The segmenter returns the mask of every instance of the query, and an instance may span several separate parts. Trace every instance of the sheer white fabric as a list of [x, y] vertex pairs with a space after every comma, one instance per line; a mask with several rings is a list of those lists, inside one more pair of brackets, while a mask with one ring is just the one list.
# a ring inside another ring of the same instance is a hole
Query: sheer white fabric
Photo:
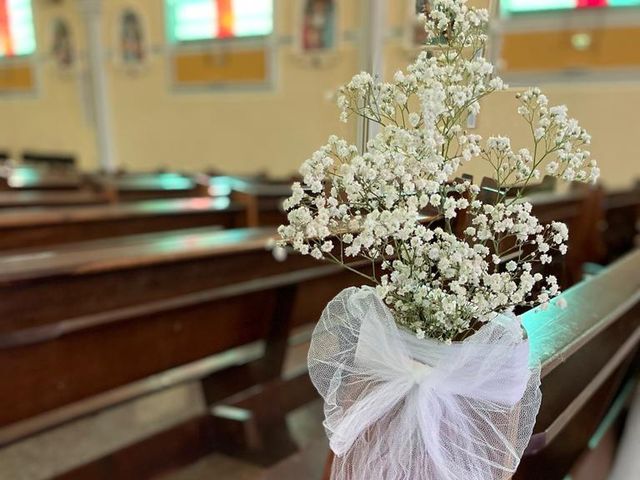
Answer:
[[370, 287], [345, 289], [327, 305], [313, 334], [308, 360], [311, 379], [325, 401], [325, 428], [336, 457], [332, 469], [332, 480], [506, 480], [511, 477], [530, 438], [541, 401], [539, 365], [529, 365], [529, 343], [523, 339], [519, 321], [501, 315], [464, 341], [448, 345], [428, 339], [421, 340], [397, 327], [391, 312]]

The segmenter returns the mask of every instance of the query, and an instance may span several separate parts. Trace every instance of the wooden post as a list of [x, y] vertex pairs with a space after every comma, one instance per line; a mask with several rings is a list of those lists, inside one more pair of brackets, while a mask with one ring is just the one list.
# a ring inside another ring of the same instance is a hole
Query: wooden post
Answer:
[[[214, 418], [214, 425], [217, 431], [222, 433], [219, 438], [224, 439], [217, 447], [225, 453], [240, 456], [259, 464], [270, 465], [296, 452], [298, 447], [291, 437], [286, 421], [286, 414], [300, 403], [304, 403], [314, 393], [305, 370], [296, 380], [290, 380], [293, 388], [285, 390], [286, 384], [282, 377], [292, 320], [292, 315], [297, 293], [297, 284], [283, 286], [277, 289], [263, 357], [255, 361], [237, 368], [236, 372], [248, 378], [253, 385], [245, 390], [221, 403], [215, 402], [221, 391], [228, 389], [228, 385], [220, 385], [215, 381], [223, 378], [215, 375], [202, 381], [205, 398]], [[234, 384], [246, 380], [232, 378]]]

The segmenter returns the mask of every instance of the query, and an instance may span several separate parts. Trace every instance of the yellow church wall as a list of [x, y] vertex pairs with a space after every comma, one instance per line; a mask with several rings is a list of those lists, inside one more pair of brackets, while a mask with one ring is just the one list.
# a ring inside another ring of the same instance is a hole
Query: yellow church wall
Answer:
[[[629, 185], [640, 179], [640, 148], [635, 140], [640, 134], [640, 120], [637, 115], [640, 104], [640, 81], [630, 76], [627, 81], [569, 82], [546, 83], [539, 85], [553, 104], [567, 104], [570, 113], [592, 134], [592, 143], [590, 147], [593, 157], [599, 161], [602, 172], [601, 180], [609, 187], [622, 187]], [[515, 146], [526, 147], [531, 146], [530, 133], [524, 122], [516, 113], [517, 103], [514, 95], [523, 88], [515, 88], [493, 95], [483, 102], [481, 112], [477, 119], [475, 132], [485, 137], [498, 134], [510, 136]], [[385, 48], [385, 76], [390, 79], [396, 70], [403, 69], [416, 53], [407, 50], [406, 43], [401, 36], [396, 36], [388, 41]], [[406, 9], [401, 3], [391, 0], [388, 4], [390, 11], [388, 16], [390, 31], [398, 31], [406, 20]], [[465, 167], [465, 171], [479, 178], [490, 173], [490, 169], [481, 162], [473, 161]], [[486, 0], [475, 0], [475, 5], [486, 6]]]
[[58, 4], [47, 2], [34, 2], [34, 18], [38, 48], [34, 71], [36, 87], [34, 91], [17, 94], [0, 94], [0, 149], [5, 149], [17, 156], [24, 150], [36, 150], [77, 153], [84, 168], [95, 168], [95, 147], [94, 134], [89, 122], [90, 112], [83, 103], [87, 92], [80, 88], [79, 73], [81, 69], [78, 64], [70, 71], [61, 71], [50, 56], [50, 48], [54, 19], [63, 17], [69, 24], [73, 41], [76, 46], [85, 44], [81, 20], [74, 1]]
[[[311, 60], [303, 57], [296, 51], [299, 0], [276, 0], [273, 85], [269, 87], [180, 89], [173, 85], [170, 66], [172, 58], [165, 41], [164, 2], [160, 0], [109, 0], [104, 2], [104, 40], [109, 49], [107, 69], [116, 157], [119, 164], [131, 170], [147, 170], [162, 167], [186, 170], [213, 168], [231, 173], [247, 173], [262, 170], [274, 175], [288, 175], [333, 133], [355, 139], [355, 124], [339, 123], [337, 108], [325, 97], [359, 70], [360, 59], [357, 35], [365, 11], [357, 0], [338, 0], [340, 40], [335, 54]], [[39, 46], [36, 93], [26, 96], [0, 96], [0, 147], [16, 152], [27, 149], [73, 152], [78, 155], [83, 169], [97, 168], [94, 132], [89, 118], [81, 80], [82, 65], [78, 65], [75, 72], [60, 72], [48, 56], [53, 18], [60, 15], [68, 19], [81, 59], [85, 48], [82, 23], [75, 1], [66, 0], [62, 2], [33, 2]], [[633, 141], [640, 128], [635, 109], [640, 103], [640, 81], [561, 84], [542, 85], [553, 103], [567, 103], [570, 110], [593, 135], [592, 153], [601, 162], [604, 182], [613, 186], [626, 185], [640, 174], [640, 152]], [[127, 70], [113, 60], [117, 41], [118, 14], [130, 5], [142, 13], [150, 50], [149, 61], [138, 71]], [[483, 135], [498, 133], [512, 135], [516, 145], [527, 145], [526, 130], [516, 124], [514, 90], [499, 94], [485, 103], [477, 122], [477, 132]], [[414, 53], [407, 49], [404, 31], [410, 2], [387, 0], [387, 32], [384, 55], [386, 76], [407, 64]], [[473, 165], [468, 169], [478, 177], [487, 172], [480, 166]]]
[[[297, 25], [298, 0], [276, 0], [273, 87], [250, 89], [219, 88], [180, 91], [172, 85], [169, 65], [172, 59], [165, 41], [164, 2], [160, 0], [111, 0], [103, 2], [104, 41], [110, 50], [106, 58], [113, 133], [117, 163], [131, 170], [154, 169], [161, 166], [175, 169], [194, 170], [211, 167], [232, 173], [246, 173], [263, 170], [276, 175], [289, 173], [333, 132], [354, 139], [356, 126], [339, 123], [334, 103], [325, 97], [359, 68], [359, 49], [354, 40], [361, 13], [358, 2], [342, 1], [339, 8], [339, 41], [336, 53], [318, 59], [319, 66], [314, 67], [309, 59], [300, 56], [294, 43]], [[54, 18], [63, 17], [69, 21], [81, 62], [86, 59], [82, 20], [75, 1], [66, 0], [58, 3], [33, 2], [38, 48], [37, 69], [38, 89], [28, 96], [0, 95], [0, 149], [5, 148], [16, 155], [26, 149], [76, 153], [83, 168], [98, 169], [93, 126], [88, 115], [81, 64], [71, 72], [60, 72], [47, 53], [51, 45], [51, 29]], [[132, 7], [142, 13], [150, 50], [149, 61], [140, 71], [128, 71], [114, 61], [117, 38], [118, 16], [124, 7]]]
[[[637, 119], [637, 108], [640, 103], [640, 85], [635, 83], [583, 85], [558, 84], [542, 86], [553, 104], [566, 104], [571, 115], [576, 118], [592, 134], [592, 143], [590, 148], [593, 158], [598, 160], [602, 172], [601, 181], [609, 187], [621, 187], [630, 185], [640, 178], [640, 149], [634, 139], [640, 134], [640, 123]], [[517, 115], [515, 94], [518, 89], [512, 89], [495, 96], [485, 103], [478, 119], [477, 128], [478, 133], [484, 136], [495, 134], [508, 134], [514, 140], [514, 145], [527, 147], [531, 145], [530, 134], [521, 118]], [[471, 173], [479, 175], [484, 173], [484, 168], [471, 168]]]
[[[297, 0], [276, 0], [275, 37], [276, 44], [274, 63], [275, 73], [272, 87], [250, 89], [216, 88], [180, 91], [171, 84], [170, 57], [164, 46], [165, 39], [163, 2], [156, 0], [111, 0], [106, 14], [109, 25], [107, 30], [114, 31], [118, 13], [123, 6], [134, 4], [143, 13], [149, 28], [150, 44], [155, 50], [147, 67], [139, 74], [132, 74], [114, 65], [110, 67], [111, 96], [113, 101], [116, 145], [119, 162], [130, 169], [152, 169], [161, 166], [189, 170], [212, 168], [233, 173], [249, 173], [262, 169], [274, 175], [285, 175], [290, 173], [333, 133], [355, 137], [355, 127], [342, 125], [338, 120], [335, 106], [325, 96], [358, 69], [359, 56], [356, 43], [340, 41], [335, 57], [322, 59], [323, 66], [315, 68], [297, 54], [293, 39], [297, 22]], [[357, 2], [343, 0], [338, 11], [341, 36], [355, 30], [360, 13]]]

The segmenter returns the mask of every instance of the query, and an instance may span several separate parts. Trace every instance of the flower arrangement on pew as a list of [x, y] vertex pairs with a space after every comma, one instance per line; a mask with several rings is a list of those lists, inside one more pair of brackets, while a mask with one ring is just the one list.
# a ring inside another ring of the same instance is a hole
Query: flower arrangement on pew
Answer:
[[[294, 183], [292, 196], [285, 202], [289, 223], [278, 228], [282, 243], [302, 254], [339, 263], [365, 277], [374, 287], [347, 288], [328, 304], [314, 333], [309, 358], [310, 376], [325, 400], [326, 427], [336, 459], [332, 479], [508, 479], [513, 473], [531, 434], [540, 401], [538, 366], [528, 360], [528, 343], [513, 312], [515, 307], [545, 305], [560, 291], [555, 277], [537, 272], [539, 264], [550, 264], [554, 255], [567, 253], [568, 228], [560, 222], [542, 226], [519, 191], [507, 197], [506, 188], [515, 184], [522, 189], [545, 173], [568, 181], [595, 182], [600, 172], [585, 147], [591, 138], [563, 106], [552, 106], [537, 87], [516, 95], [517, 111], [532, 132], [529, 148], [516, 149], [506, 136], [483, 138], [465, 131], [466, 117], [479, 114], [481, 99], [507, 88], [483, 55], [487, 40], [488, 11], [468, 7], [465, 0], [434, 0], [424, 25], [429, 39], [444, 39], [420, 54], [417, 60], [387, 83], [362, 72], [339, 90], [338, 104], [343, 122], [356, 115], [380, 125], [378, 133], [368, 141], [364, 152], [335, 135], [301, 166], [302, 183]], [[498, 194], [485, 202], [478, 186], [457, 177], [469, 162], [483, 162], [492, 170]], [[469, 220], [461, 231], [455, 229], [463, 211]], [[357, 259], [372, 264], [366, 269], [352, 267]]]

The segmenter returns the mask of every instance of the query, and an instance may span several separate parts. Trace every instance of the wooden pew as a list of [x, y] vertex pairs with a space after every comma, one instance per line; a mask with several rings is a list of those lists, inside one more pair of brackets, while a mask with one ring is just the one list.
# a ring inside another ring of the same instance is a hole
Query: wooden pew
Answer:
[[[126, 245], [106, 247], [93, 242], [82, 247], [58, 247], [55, 251], [40, 252], [33, 250], [20, 253], [16, 260], [3, 262], [16, 268], [1, 268], [5, 273], [2, 290], [7, 296], [6, 305], [23, 305], [3, 312], [3, 318], [15, 318], [2, 333], [2, 350], [18, 351], [17, 358], [36, 352], [33, 358], [54, 358], [59, 365], [49, 381], [58, 378], [60, 387], [44, 400], [35, 393], [43, 379], [36, 376], [36, 383], [30, 386], [37, 405], [26, 413], [13, 412], [12, 424], [4, 428], [0, 438], [13, 439], [92, 409], [81, 405], [107, 403], [89, 402], [89, 398], [126, 385], [150, 374], [191, 360], [179, 357], [171, 346], [158, 362], [167, 361], [167, 355], [176, 361], [168, 367], [146, 360], [133, 371], [112, 372], [100, 363], [109, 352], [102, 352], [103, 357], [90, 357], [99, 351], [98, 331], [116, 335], [111, 343], [118, 352], [135, 355], [117, 339], [129, 326], [139, 339], [147, 338], [150, 345], [163, 345], [157, 329], [164, 328], [171, 345], [181, 337], [168, 327], [177, 328], [179, 333], [186, 327], [191, 336], [185, 342], [195, 342], [195, 351], [182, 354], [204, 355], [201, 336], [210, 330], [196, 330], [204, 326], [191, 323], [191, 320], [204, 322], [214, 312], [254, 312], [251, 315], [267, 315], [266, 325], [272, 325], [257, 337], [270, 339], [265, 362], [252, 362], [229, 372], [221, 372], [202, 381], [209, 404], [216, 405], [214, 418], [196, 419], [184, 429], [180, 427], [170, 435], [162, 435], [137, 448], [147, 448], [149, 445], [175, 445], [176, 438], [183, 438], [188, 451], [210, 451], [212, 441], [207, 432], [223, 432], [227, 450], [230, 444], [251, 449], [255, 457], [266, 461], [286, 452], [271, 452], [268, 432], [275, 429], [286, 445], [286, 429], [283, 428], [283, 413], [305, 402], [314, 394], [304, 373], [284, 385], [279, 378], [285, 335], [293, 325], [315, 321], [326, 302], [343, 287], [359, 280], [332, 266], [320, 265], [306, 257], [292, 257], [285, 265], [274, 263], [264, 248], [264, 238], [247, 250], [238, 247], [244, 240], [227, 236], [220, 248], [243, 252], [240, 257], [227, 253], [222, 268], [220, 258], [205, 261], [206, 253], [186, 253], [178, 248], [158, 249], [153, 254], [142, 255], [143, 248], [133, 245], [128, 254], [122, 252], [130, 247]], [[68, 354], [84, 358], [88, 353], [86, 369], [98, 375], [89, 375], [82, 364], [77, 377], [70, 376], [72, 360], [62, 358]], [[113, 456], [98, 462], [88, 469], [113, 467]], [[199, 245], [197, 240], [185, 241], [184, 237], [165, 242], [173, 245]], [[247, 322], [234, 317], [243, 327], [265, 328], [265, 323]], [[248, 296], [224, 307], [217, 300]], [[234, 232], [217, 232], [201, 245], [215, 244], [213, 237]], [[90, 346], [82, 347], [81, 338], [92, 338]], [[290, 318], [284, 329], [275, 319]], [[84, 258], [73, 258], [73, 251], [84, 252]], [[96, 254], [97, 250], [112, 250], [105, 255]], [[113, 395], [120, 399], [132, 397], [118, 393]], [[206, 283], [217, 277], [222, 283]], [[110, 295], [101, 295], [95, 292], [109, 291]], [[261, 269], [264, 264], [276, 270]], [[268, 303], [260, 303], [261, 294]], [[142, 325], [152, 326], [148, 331]], [[271, 309], [259, 305], [271, 305]]]
[[637, 245], [637, 238], [640, 231], [640, 185], [636, 185], [635, 188], [627, 189], [622, 189], [605, 192], [603, 200], [603, 208], [605, 212], [604, 222], [602, 226], [602, 230], [607, 251], [606, 256], [606, 261], [612, 261], [624, 254]]
[[[245, 280], [259, 280], [263, 275], [288, 272], [296, 266], [300, 257], [294, 257], [285, 263], [275, 262], [264, 246], [274, 233], [273, 229], [233, 229], [221, 231], [215, 227], [201, 227], [192, 229], [120, 237], [54, 246], [45, 250], [31, 249], [8, 252], [0, 256], [0, 289], [7, 299], [0, 303], [0, 316], [4, 319], [0, 331], [42, 326], [72, 318], [160, 300]], [[310, 265], [306, 260], [301, 265]]]
[[86, 185], [83, 176], [77, 171], [73, 169], [62, 169], [37, 167], [30, 165], [17, 165], [15, 166], [7, 166], [0, 169], [0, 189], [5, 190], [55, 190], [72, 191], [80, 189]]
[[[564, 312], [553, 308], [546, 311], [533, 310], [523, 314], [523, 322], [531, 342], [532, 353], [542, 364], [542, 384], [543, 400], [533, 435], [514, 480], [562, 480], [586, 447], [590, 438], [605, 414], [628, 371], [628, 367], [637, 353], [640, 337], [640, 250], [635, 250], [598, 275], [579, 284], [562, 294], [570, 306]], [[329, 454], [324, 478], [328, 480], [332, 459]]]
[[174, 198], [198, 197], [208, 195], [207, 185], [195, 177], [178, 173], [167, 172], [163, 173], [126, 173], [113, 176], [109, 175], [92, 176], [91, 180], [96, 188], [107, 192], [119, 201], [129, 201]]
[[200, 174], [199, 178], [208, 185], [208, 194], [213, 197], [230, 197], [235, 189], [241, 189], [247, 185], [268, 183], [265, 178], [257, 176], [236, 176], [217, 174], [218, 175]]
[[76, 163], [76, 159], [74, 155], [68, 154], [42, 153], [40, 152], [26, 151], [22, 153], [22, 159], [23, 163], [32, 164], [30, 165], [39, 166], [61, 168], [75, 168]]
[[106, 195], [99, 193], [86, 190], [70, 191], [37, 191], [28, 190], [24, 191], [0, 191], [0, 209], [13, 208], [54, 207], [89, 205], [102, 204], [107, 203], [108, 199]]
[[282, 202], [291, 195], [291, 183], [265, 182], [259, 183], [238, 181], [233, 184], [231, 198], [235, 201], [243, 205], [247, 208], [247, 224], [250, 226], [262, 226], [271, 225], [275, 226], [286, 223], [286, 214], [282, 207]]
[[532, 351], [543, 364], [543, 402], [533, 435], [523, 461], [514, 479], [562, 479], [584, 450], [615, 396], [632, 360], [637, 353], [640, 334], [640, 250], [635, 250], [596, 276], [562, 294], [571, 307], [566, 310], [531, 311], [522, 317], [532, 343]]
[[[14, 380], [0, 386], [0, 443], [6, 443], [95, 410], [95, 405], [108, 406], [111, 401], [95, 399], [103, 394], [117, 402], [150, 392], [145, 387], [123, 394], [121, 388], [153, 375], [250, 342], [267, 339], [263, 358], [202, 378], [205, 395], [211, 407], [243, 391], [242, 396], [229, 401], [223, 409], [175, 429], [173, 433], [149, 440], [151, 447], [155, 441], [175, 443], [181, 437], [190, 452], [242, 445], [252, 451], [254, 458], [266, 461], [291, 453], [292, 442], [269, 443], [276, 430], [283, 440], [287, 435], [283, 414], [316, 396], [305, 374], [285, 382], [280, 378], [289, 332], [296, 326], [317, 320], [326, 302], [345, 286], [358, 283], [358, 278], [336, 266], [319, 264], [311, 258], [294, 256], [284, 263], [276, 262], [265, 246], [274, 229], [250, 229], [203, 233], [194, 231], [148, 242], [148, 249], [133, 239], [128, 244], [109, 247], [107, 240], [57, 249], [46, 257], [30, 250], [0, 259], [0, 291], [5, 294], [5, 316], [0, 328], [0, 374]], [[227, 416], [231, 407], [248, 413], [242, 418]], [[113, 468], [113, 464], [107, 461], [87, 468]], [[170, 458], [154, 461], [162, 466]], [[239, 434], [251, 430], [249, 438]], [[74, 249], [80, 258], [72, 258]], [[123, 478], [114, 473], [110, 478]]]
[[219, 225], [225, 227], [235, 227], [245, 225], [245, 213], [241, 206], [231, 204], [227, 198], [214, 199], [206, 197], [193, 197], [195, 198], [157, 200], [90, 206], [62, 207], [55, 209], [8, 209], [0, 212], [0, 250], [31, 247], [40, 247], [63, 243], [86, 240], [201, 226]]

